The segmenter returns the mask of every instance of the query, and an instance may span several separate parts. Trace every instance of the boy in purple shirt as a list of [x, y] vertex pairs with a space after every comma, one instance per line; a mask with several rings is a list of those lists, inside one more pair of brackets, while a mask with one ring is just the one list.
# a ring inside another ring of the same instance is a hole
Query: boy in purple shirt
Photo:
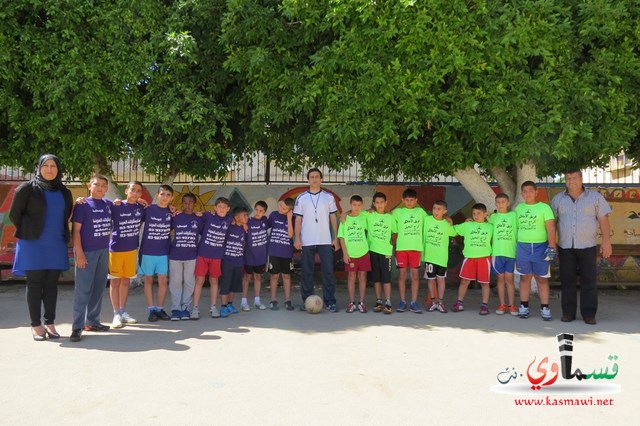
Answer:
[[100, 323], [100, 315], [103, 292], [106, 286], [108, 270], [109, 239], [111, 232], [111, 201], [103, 199], [108, 187], [108, 182], [106, 178], [101, 176], [94, 176], [88, 185], [90, 196], [85, 199], [85, 203], [75, 205], [72, 216], [73, 228], [72, 234], [75, 257], [75, 279], [72, 332], [69, 340], [76, 343], [82, 339], [82, 330], [104, 332], [111, 328]]
[[[172, 215], [169, 206], [173, 198], [173, 188], [168, 185], [160, 185], [157, 194], [157, 204], [153, 204], [145, 209], [145, 224], [140, 247], [141, 260], [140, 265], [140, 271], [144, 276], [144, 293], [148, 308], [148, 321], [155, 322], [159, 319], [166, 320], [171, 319], [164, 310], [163, 306], [167, 291], [168, 259], [170, 248], [170, 236]], [[153, 288], [153, 277], [157, 273], [158, 287], [157, 305], [154, 305]]]
[[240, 206], [233, 209], [233, 222], [229, 225], [224, 245], [224, 252], [221, 264], [221, 269], [222, 273], [220, 283], [221, 308], [220, 312], [220, 316], [224, 318], [233, 313], [238, 313], [237, 309], [233, 305], [233, 301], [234, 293], [242, 291], [242, 280], [244, 267], [244, 253], [247, 241], [248, 217], [248, 213], [246, 208]]
[[188, 193], [182, 196], [182, 212], [176, 215], [172, 220], [172, 227], [174, 234], [169, 255], [169, 288], [172, 300], [171, 315], [171, 321], [190, 320], [190, 306], [192, 302], [195, 285], [195, 269], [197, 254], [197, 243], [203, 220], [194, 213], [196, 198], [194, 194]]
[[282, 276], [286, 309], [290, 311], [294, 310], [291, 300], [291, 277], [293, 248], [292, 239], [294, 235], [293, 220], [293, 211], [296, 201], [292, 198], [287, 198], [278, 202], [278, 210], [271, 213], [268, 220], [271, 228], [268, 243], [268, 262], [269, 267], [271, 296], [270, 309], [274, 311], [278, 310], [277, 294], [278, 280], [280, 275]]
[[136, 277], [137, 271], [137, 251], [139, 243], [140, 227], [144, 217], [144, 206], [138, 203], [143, 192], [143, 185], [137, 181], [131, 181], [125, 190], [126, 201], [119, 203], [115, 200], [112, 210], [112, 219], [113, 227], [109, 249], [109, 263], [110, 295], [114, 316], [111, 328], [122, 328], [124, 324], [134, 324], [138, 322], [126, 312], [126, 305], [130, 283], [130, 279]]
[[195, 320], [199, 319], [199, 303], [203, 285], [207, 275], [209, 275], [209, 281], [211, 289], [211, 306], [210, 311], [213, 318], [220, 317], [220, 313], [216, 307], [216, 303], [218, 292], [218, 280], [221, 275], [221, 262], [224, 252], [224, 244], [228, 228], [232, 221], [231, 217], [226, 214], [229, 212], [229, 200], [223, 197], [219, 197], [215, 202], [214, 213], [207, 211], [202, 215], [203, 225], [200, 241], [198, 247], [195, 271], [196, 281], [194, 293], [194, 306], [191, 312], [191, 319]]
[[260, 296], [262, 275], [266, 270], [268, 234], [269, 223], [265, 216], [268, 206], [265, 201], [258, 201], [254, 206], [254, 216], [248, 219], [248, 225], [247, 242], [245, 254], [245, 259], [241, 308], [242, 311], [250, 311], [250, 307], [247, 300], [250, 281], [253, 275], [254, 281], [254, 308], [262, 310], [267, 309], [261, 302]]

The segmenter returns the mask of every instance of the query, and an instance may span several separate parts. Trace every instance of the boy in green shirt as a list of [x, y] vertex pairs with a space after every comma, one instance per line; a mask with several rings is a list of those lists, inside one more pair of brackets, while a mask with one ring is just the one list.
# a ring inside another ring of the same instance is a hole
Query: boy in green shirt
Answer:
[[[393, 246], [391, 242], [392, 235], [397, 233], [397, 227], [396, 222], [392, 215], [385, 212], [387, 204], [386, 194], [380, 192], [376, 192], [373, 197], [373, 206], [375, 210], [367, 215], [367, 237], [369, 245], [369, 254], [372, 268], [369, 276], [370, 280], [374, 282], [374, 286], [376, 297], [376, 303], [374, 307], [375, 312], [383, 312], [386, 314], [392, 314], [391, 295], [391, 260], [393, 252]], [[385, 299], [383, 305], [382, 294], [383, 286]]]
[[417, 194], [415, 190], [409, 188], [404, 191], [402, 196], [405, 207], [400, 207], [395, 209], [392, 214], [397, 223], [398, 231], [396, 245], [396, 263], [399, 273], [398, 284], [400, 300], [397, 312], [405, 312], [407, 309], [407, 304], [405, 298], [407, 269], [410, 269], [411, 291], [412, 297], [410, 307], [411, 312], [418, 313], [422, 312], [417, 302], [419, 283], [419, 270], [423, 248], [423, 224], [427, 214], [421, 207], [417, 206]]
[[520, 294], [521, 302], [518, 315], [522, 318], [529, 318], [529, 299], [531, 288], [531, 281], [534, 274], [538, 285], [541, 304], [541, 316], [543, 320], [548, 321], [552, 319], [549, 303], [549, 287], [548, 280], [550, 276], [550, 261], [556, 258], [556, 232], [555, 217], [551, 208], [548, 204], [537, 201], [537, 188], [534, 182], [526, 181], [521, 186], [521, 192], [524, 202], [519, 204], [515, 210], [517, 218], [517, 226], [516, 273], [521, 274], [520, 285]]
[[[447, 313], [443, 300], [445, 288], [445, 281], [447, 270], [450, 237], [457, 235], [454, 228], [445, 218], [447, 211], [447, 203], [442, 200], [438, 200], [434, 203], [432, 212], [433, 216], [427, 216], [424, 221], [424, 243], [423, 260], [425, 263], [425, 272], [424, 276], [428, 281], [429, 290], [432, 302], [430, 307], [426, 309], [430, 312], [437, 310], [443, 313]], [[436, 281], [437, 283], [437, 296], [436, 293]]]
[[[514, 277], [516, 250], [517, 226], [517, 220], [515, 212], [508, 211], [509, 203], [509, 199], [508, 195], [501, 193], [495, 197], [497, 212], [492, 214], [489, 218], [489, 222], [493, 224], [494, 228], [492, 250], [492, 266], [497, 275], [497, 287], [499, 300], [500, 304], [495, 313], [501, 315], [507, 311], [514, 316], [518, 316], [518, 311], [514, 301], [515, 294]], [[505, 304], [505, 283], [509, 305]]]
[[[367, 312], [365, 301], [366, 279], [367, 272], [371, 270], [371, 266], [366, 232], [367, 226], [367, 213], [362, 211], [363, 200], [359, 195], [355, 195], [350, 198], [351, 211], [346, 217], [344, 222], [340, 224], [337, 236], [342, 248], [345, 265], [345, 269], [348, 273], [347, 282], [350, 301], [346, 310], [347, 313], [353, 313], [357, 308], [362, 314]], [[360, 300], [356, 307], [355, 300], [355, 287], [356, 277], [358, 279]]]
[[458, 234], [464, 237], [464, 247], [463, 251], [464, 259], [460, 275], [461, 280], [458, 292], [458, 299], [451, 309], [455, 312], [464, 311], [463, 300], [471, 280], [475, 280], [481, 284], [482, 294], [482, 301], [479, 313], [481, 315], [489, 315], [488, 303], [490, 291], [489, 283], [490, 281], [490, 269], [491, 241], [493, 233], [493, 225], [486, 222], [487, 214], [487, 210], [485, 204], [477, 203], [472, 208], [472, 213], [473, 221], [465, 222], [459, 225], [455, 225], [455, 229]]

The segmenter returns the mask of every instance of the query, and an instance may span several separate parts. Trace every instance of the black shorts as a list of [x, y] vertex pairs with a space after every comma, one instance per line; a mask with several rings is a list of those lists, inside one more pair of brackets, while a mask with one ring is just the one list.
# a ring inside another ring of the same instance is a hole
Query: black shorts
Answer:
[[221, 295], [227, 295], [231, 292], [236, 293], [242, 293], [243, 266], [236, 266], [223, 259], [221, 267], [222, 274], [219, 280], [219, 291]]
[[244, 265], [244, 272], [247, 274], [262, 274], [267, 271], [266, 270], [266, 265], [260, 265], [256, 266], [250, 265]]
[[269, 259], [268, 272], [273, 275], [282, 274], [286, 275], [290, 275], [293, 268], [292, 261], [293, 259], [289, 258], [270, 256]]
[[447, 273], [447, 267], [442, 266], [430, 263], [425, 263], [425, 271], [424, 278], [429, 279], [435, 279], [437, 277], [445, 278]]
[[368, 274], [368, 280], [373, 282], [390, 283], [391, 281], [391, 268], [392, 256], [388, 256], [373, 252], [369, 252], [371, 265], [371, 270]]

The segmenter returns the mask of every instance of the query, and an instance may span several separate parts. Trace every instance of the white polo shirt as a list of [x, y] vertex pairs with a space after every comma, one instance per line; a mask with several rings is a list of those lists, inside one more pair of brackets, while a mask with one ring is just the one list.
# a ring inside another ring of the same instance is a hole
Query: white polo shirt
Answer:
[[300, 232], [301, 246], [330, 245], [332, 242], [330, 215], [336, 213], [337, 209], [334, 197], [329, 193], [323, 190], [313, 193], [308, 190], [297, 197], [294, 209], [294, 215], [302, 217], [302, 223]]

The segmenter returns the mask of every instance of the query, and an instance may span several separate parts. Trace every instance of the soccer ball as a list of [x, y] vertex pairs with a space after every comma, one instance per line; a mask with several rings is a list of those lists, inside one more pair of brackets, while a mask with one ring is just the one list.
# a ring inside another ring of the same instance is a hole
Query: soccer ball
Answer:
[[307, 297], [304, 303], [306, 311], [313, 314], [317, 314], [318, 313], [322, 310], [323, 306], [323, 302], [321, 298], [319, 296], [315, 295], [310, 295], [312, 296]]

